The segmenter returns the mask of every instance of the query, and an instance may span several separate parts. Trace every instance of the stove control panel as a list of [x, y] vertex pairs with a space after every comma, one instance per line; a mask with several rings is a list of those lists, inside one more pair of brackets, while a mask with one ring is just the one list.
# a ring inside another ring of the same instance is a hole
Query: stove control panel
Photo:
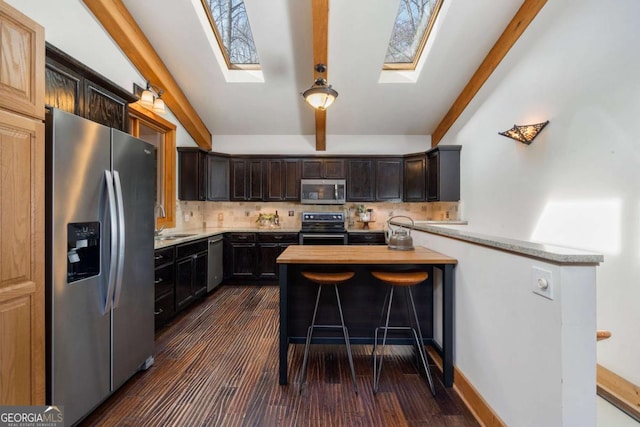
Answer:
[[344, 223], [344, 212], [303, 212], [302, 219], [303, 222], [316, 222], [339, 223]]

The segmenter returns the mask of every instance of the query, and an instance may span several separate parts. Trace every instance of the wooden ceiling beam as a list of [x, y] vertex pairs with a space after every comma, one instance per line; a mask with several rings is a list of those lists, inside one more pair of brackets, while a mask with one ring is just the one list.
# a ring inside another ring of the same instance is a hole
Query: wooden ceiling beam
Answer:
[[[328, 28], [329, 0], [312, 0], [313, 47], [313, 56], [314, 82], [319, 76], [328, 79]], [[315, 110], [316, 151], [326, 151], [326, 110]], [[326, 72], [320, 73], [315, 70], [315, 64], [325, 64], [327, 68]]]
[[492, 48], [435, 130], [432, 135], [431, 145], [434, 147], [440, 142], [446, 133], [459, 117], [483, 85], [488, 79], [512, 47], [548, 0], [525, 0]]
[[211, 134], [169, 71], [121, 0], [82, 0], [87, 6], [127, 57], [146, 79], [150, 81], [153, 85], [158, 86], [164, 90], [162, 98], [176, 117], [201, 148], [211, 151]]

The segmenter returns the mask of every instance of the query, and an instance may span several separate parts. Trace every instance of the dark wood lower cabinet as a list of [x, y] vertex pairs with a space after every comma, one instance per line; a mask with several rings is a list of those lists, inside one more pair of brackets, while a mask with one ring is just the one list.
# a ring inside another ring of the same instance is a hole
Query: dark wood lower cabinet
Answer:
[[154, 280], [155, 298], [155, 328], [158, 329], [167, 323], [175, 314], [175, 277], [174, 254], [174, 246], [169, 248], [159, 249], [155, 251], [155, 276]]
[[279, 255], [290, 245], [298, 243], [298, 233], [284, 233], [280, 234], [272, 233], [260, 233], [258, 236], [258, 278], [263, 279], [278, 280], [279, 276], [278, 273], [279, 269], [276, 261]]
[[278, 266], [275, 260], [289, 244], [298, 244], [298, 233], [262, 232], [264, 233], [230, 233], [227, 237], [226, 249], [229, 253], [227, 259], [226, 268], [230, 270], [230, 274], [225, 274], [226, 277], [240, 283], [252, 283], [258, 280], [278, 280]]
[[208, 239], [203, 239], [195, 242], [182, 244], [176, 247], [176, 284], [175, 288], [176, 298], [176, 311], [180, 311], [190, 304], [197, 298], [206, 294], [207, 280], [208, 256]]

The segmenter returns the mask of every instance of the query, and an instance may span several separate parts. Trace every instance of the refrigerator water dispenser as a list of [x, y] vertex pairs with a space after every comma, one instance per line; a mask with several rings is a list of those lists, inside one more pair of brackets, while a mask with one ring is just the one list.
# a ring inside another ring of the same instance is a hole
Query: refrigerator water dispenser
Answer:
[[99, 275], [100, 271], [100, 222], [85, 222], [83, 223], [68, 223], [67, 228], [67, 282], [70, 283], [83, 279]]

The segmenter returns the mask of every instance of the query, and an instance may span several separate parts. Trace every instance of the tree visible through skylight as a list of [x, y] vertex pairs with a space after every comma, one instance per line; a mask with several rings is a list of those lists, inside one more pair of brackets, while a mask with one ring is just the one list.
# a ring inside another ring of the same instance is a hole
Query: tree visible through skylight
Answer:
[[247, 14], [243, 0], [202, 0], [208, 7], [211, 17], [216, 28], [216, 36], [223, 46], [229, 63], [229, 65], [238, 64], [242, 65], [255, 64], [259, 64], [259, 60]]
[[425, 44], [431, 28], [439, 10], [442, 0], [400, 0], [400, 3], [385, 59], [385, 65], [396, 64], [413, 64], [414, 68]]

